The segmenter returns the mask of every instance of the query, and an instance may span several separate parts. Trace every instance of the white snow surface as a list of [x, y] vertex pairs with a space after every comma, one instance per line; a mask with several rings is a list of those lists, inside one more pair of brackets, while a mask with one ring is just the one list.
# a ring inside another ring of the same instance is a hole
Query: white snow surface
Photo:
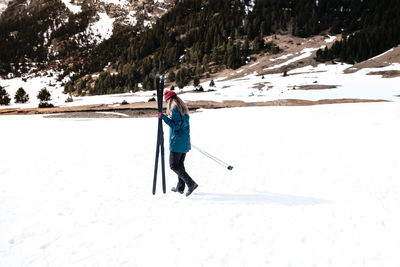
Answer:
[[[53, 71], [48, 71], [50, 72], [40, 74], [36, 77], [32, 74], [28, 76], [4, 80], [0, 79], [0, 85], [4, 87], [10, 96], [11, 102], [12, 104], [8, 106], [0, 106], [0, 109], [9, 108], [19, 108], [38, 107], [39, 101], [36, 97], [41, 89], [46, 88], [50, 92], [52, 100], [51, 103], [64, 103], [68, 96], [63, 93], [63, 88], [59, 82], [57, 82], [57, 75], [59, 74]], [[14, 98], [15, 94], [19, 88], [23, 88], [29, 96], [29, 102], [25, 104], [19, 104], [15, 103]]]
[[255, 4], [255, 2], [256, 1], [252, 0], [250, 1], [249, 1], [248, 5], [245, 5], [245, 11], [247, 15], [248, 13], [253, 11], [253, 8]]
[[137, 24], [136, 11], [130, 11], [127, 16], [126, 18], [126, 22], [130, 25], [135, 26]]
[[82, 10], [80, 5], [76, 5], [71, 3], [71, 0], [61, 0], [64, 4], [72, 13], [76, 14], [81, 12]]
[[[114, 18], [110, 18], [107, 14], [106, 12], [100, 12], [96, 14], [99, 16], [99, 20], [95, 22], [89, 24], [87, 28], [83, 34], [90, 37], [91, 38], [87, 41], [92, 44], [94, 44], [92, 43], [98, 44], [105, 40], [109, 39], [112, 36], [114, 27], [113, 24], [116, 19]], [[78, 33], [77, 36], [81, 35], [83, 33]]]
[[8, 1], [0, 1], [0, 15], [5, 11], [8, 5]]
[[10, 1], [11, 3], [11, 0], [0, 0], [0, 16], [7, 8]]
[[285, 55], [275, 58], [271, 58], [270, 61], [274, 61], [272, 62], [282, 59], [286, 59], [294, 54], [290, 53], [286, 55]]
[[328, 36], [330, 37], [325, 40], [326, 43], [330, 43], [336, 40], [336, 36]]
[[[299, 56], [293, 58], [283, 63], [275, 65], [271, 67], [265, 68], [265, 70], [269, 70], [278, 68], [289, 65], [290, 64], [297, 61], [310, 57], [312, 54], [312, 52], [318, 50], [318, 48], [306, 48], [301, 51]], [[276, 59], [284, 59], [292, 54], [290, 54], [283, 56]], [[275, 59], [271, 60], [274, 61], [274, 60]]]
[[[79, 13], [82, 11], [81, 4], [75, 4], [71, 3], [71, 0], [61, 0], [71, 12], [76, 13], [74, 14]], [[126, 0], [101, 0], [97, 2], [102, 2], [107, 5], [112, 4], [125, 7], [129, 7], [130, 3]]]
[[2, 142], [0, 157], [0, 266], [189, 266], [303, 266], [398, 266], [400, 245], [400, 179], [400, 161], [398, 156], [400, 129], [399, 103], [343, 104], [300, 107], [264, 107], [205, 110], [191, 115], [191, 142], [235, 167], [230, 172], [192, 149], [186, 157], [186, 169], [200, 186], [190, 197], [170, 192], [177, 180], [176, 176], [168, 167], [168, 153], [166, 162], [167, 194], [162, 194], [159, 174], [156, 195], [151, 194], [152, 186], [157, 122], [155, 118], [101, 119], [48, 119], [41, 116], [0, 116]]
[[126, 0], [101, 0], [101, 2], [104, 2], [106, 4], [113, 4], [121, 6], [128, 6], [130, 5], [128, 1]]

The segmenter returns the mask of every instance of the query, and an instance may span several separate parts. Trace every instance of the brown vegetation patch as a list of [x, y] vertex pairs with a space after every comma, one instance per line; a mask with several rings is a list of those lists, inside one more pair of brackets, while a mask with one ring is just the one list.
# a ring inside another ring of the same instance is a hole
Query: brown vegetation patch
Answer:
[[383, 78], [391, 78], [400, 77], [400, 71], [398, 70], [391, 70], [387, 71], [380, 71], [370, 72], [366, 75], [382, 75]]
[[269, 82], [264, 82], [266, 83], [258, 83], [253, 86], [254, 89], [259, 89], [259, 90], [263, 89], [266, 85], [267, 84], [269, 84]]
[[[313, 52], [313, 53], [310, 57], [299, 60], [291, 63], [287, 65], [282, 66], [278, 68], [269, 69], [267, 68], [262, 69], [258, 72], [260, 76], [261, 75], [278, 74], [280, 73], [282, 74], [285, 72], [291, 71], [291, 70], [308, 66], [312, 66], [315, 67], [318, 65], [314, 58], [316, 53], [317, 52]], [[270, 66], [271, 67], [280, 64], [275, 62], [276, 63]], [[292, 58], [289, 58], [284, 61], [287, 61], [291, 59]]]
[[[326, 46], [331, 47], [334, 42], [328, 43], [324, 42], [329, 36], [320, 35], [309, 38], [302, 38], [293, 36], [289, 34], [276, 34], [264, 38], [264, 42], [274, 42], [282, 51], [277, 54], [271, 54], [267, 53], [250, 55], [251, 61], [245, 65], [236, 70], [227, 69], [215, 73], [211, 73], [206, 77], [202, 77], [201, 82], [205, 82], [218, 79], [225, 78], [218, 81], [225, 81], [235, 79], [245, 78], [245, 76], [256, 73], [261, 76], [262, 75], [282, 73], [297, 68], [311, 65], [316, 67], [318, 64], [315, 59], [316, 55], [316, 50], [309, 56], [311, 57], [301, 59], [290, 64], [273, 69], [267, 69], [280, 64], [299, 56], [301, 52], [304, 48], [319, 48], [326, 45]], [[293, 54], [285, 58], [276, 59], [289, 54]], [[337, 35], [337, 40], [341, 40], [341, 35]], [[274, 62], [270, 60], [274, 58]]]
[[314, 105], [331, 104], [352, 103], [358, 103], [379, 102], [388, 102], [387, 100], [383, 100], [357, 99], [326, 99], [314, 101], [309, 100], [289, 99], [281, 99], [283, 100], [278, 100], [263, 102], [247, 103], [247, 106], [309, 106]]
[[86, 118], [90, 119], [95, 118], [128, 118], [122, 114], [107, 112], [69, 112], [71, 113], [66, 113], [47, 115], [44, 117], [49, 118]]
[[122, 112], [132, 110], [139, 112], [145, 112], [145, 111], [157, 109], [157, 105], [155, 101], [151, 102], [144, 102], [128, 104], [129, 105], [111, 106], [102, 104], [96, 105], [77, 106], [71, 107], [65, 107], [43, 108], [35, 108], [19, 109], [15, 108], [5, 109], [0, 109], [0, 115], [23, 115], [46, 114], [73, 113], [78, 112]]
[[337, 88], [337, 85], [324, 85], [318, 84], [315, 84], [311, 85], [302, 85], [295, 89], [300, 90], [319, 90], [332, 89]]
[[400, 46], [398, 46], [391, 51], [384, 54], [384, 55], [367, 60], [354, 65], [351, 67], [345, 70], [344, 73], [352, 73], [356, 72], [361, 69], [368, 68], [380, 68], [389, 66], [393, 63], [400, 63]]
[[[45, 117], [66, 118], [124, 118], [128, 117], [121, 114], [125, 114], [129, 117], [154, 117], [157, 113], [157, 107], [156, 102], [141, 102], [118, 106], [98, 105], [67, 107], [44, 108], [16, 109], [0, 109], [0, 115], [27, 115], [38, 114], [51, 115]], [[284, 99], [280, 100], [261, 102], [247, 103], [243, 101], [236, 100], [219, 102], [209, 101], [188, 101], [187, 103], [189, 110], [193, 112], [200, 108], [211, 109], [241, 107], [264, 106], [304, 106], [326, 104], [349, 103], [380, 102], [387, 102], [386, 100], [352, 99], [328, 99], [315, 101], [292, 99]]]
[[304, 72], [288, 73], [288, 77], [289, 76], [304, 74], [309, 74], [320, 73], [324, 73], [328, 71], [324, 71], [322, 70], [320, 71], [316, 71]]

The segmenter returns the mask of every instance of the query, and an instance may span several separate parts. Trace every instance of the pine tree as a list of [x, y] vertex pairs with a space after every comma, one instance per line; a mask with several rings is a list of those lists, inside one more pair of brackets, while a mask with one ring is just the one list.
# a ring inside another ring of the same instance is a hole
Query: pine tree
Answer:
[[175, 76], [176, 78], [174, 71], [171, 70], [168, 75], [168, 81], [170, 82], [174, 82], [175, 80]]
[[215, 63], [218, 63], [218, 51], [216, 46], [215, 46], [212, 51], [211, 61]]
[[200, 84], [200, 80], [198, 76], [195, 76], [193, 82], [194, 87], [196, 87]]
[[249, 42], [247, 38], [246, 38], [244, 44], [243, 42], [242, 51], [245, 55], [248, 55], [250, 50]]
[[265, 45], [263, 38], [261, 38], [258, 36], [254, 39], [253, 43], [254, 51], [259, 52], [263, 50]]
[[22, 87], [18, 89], [15, 95], [14, 100], [15, 98], [15, 103], [25, 103], [29, 101], [29, 96], [23, 88]]
[[178, 87], [181, 88], [182, 88], [187, 85], [191, 77], [190, 76], [189, 70], [187, 68], [183, 68], [179, 70], [176, 76], [176, 82]]
[[1, 86], [0, 87], [0, 105], [9, 105], [11, 99], [10, 99], [9, 95], [5, 89]]
[[208, 69], [209, 57], [206, 53], [203, 57], [202, 63], [205, 69]]
[[67, 99], [64, 101], [67, 103], [73, 102], [73, 98], [71, 94], [69, 94]]
[[216, 86], [214, 80], [211, 80], [209, 84], [210, 87], [215, 87]]
[[49, 91], [45, 88], [42, 88], [39, 92], [37, 96], [38, 99], [40, 100], [39, 107], [40, 108], [54, 107], [53, 104], [49, 103], [50, 100], [51, 102], [51, 95]]

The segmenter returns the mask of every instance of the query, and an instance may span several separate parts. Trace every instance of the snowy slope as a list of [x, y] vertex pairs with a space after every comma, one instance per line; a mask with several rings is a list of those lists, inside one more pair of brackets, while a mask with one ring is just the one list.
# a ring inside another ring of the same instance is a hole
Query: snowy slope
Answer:
[[[37, 96], [41, 89], [45, 88], [51, 93], [52, 103], [64, 103], [68, 96], [62, 93], [64, 90], [60, 82], [57, 82], [57, 73], [53, 71], [49, 71], [47, 74], [43, 73], [43, 74], [36, 77], [33, 75], [29, 76], [29, 79], [26, 79], [26, 77], [22, 77], [4, 80], [0, 78], [0, 85], [4, 87], [9, 95], [10, 95], [11, 103], [9, 106], [0, 106], [0, 108], [8, 108], [13, 107], [18, 108], [37, 107], [39, 103]], [[16, 104], [14, 98], [15, 94], [19, 88], [23, 88], [29, 96], [29, 102], [25, 104]]]
[[71, 4], [71, 0], [61, 0], [64, 4], [72, 13], [76, 14], [81, 12], [82, 10], [80, 5], [76, 5], [72, 3]]
[[[167, 1], [151, 1], [147, 0], [141, 1], [115, 0], [96, 0], [95, 4], [99, 14], [103, 13], [107, 11], [108, 15], [112, 18], [119, 21], [133, 26], [136, 25], [137, 19], [135, 15], [138, 11], [138, 13], [144, 12], [143, 10], [148, 7], [154, 8], [159, 11], [157, 12], [164, 11], [160, 13], [155, 12], [153, 13], [149, 12], [145, 12], [145, 25], [151, 25], [161, 14], [165, 12], [174, 5], [174, 1], [171, 0]], [[69, 0], [62, 0], [66, 7], [73, 13], [78, 13], [82, 11], [82, 1], [73, 3]], [[114, 10], [111, 13], [110, 10]]]
[[115, 20], [115, 18], [110, 18], [105, 12], [103, 13], [99, 13], [97, 14], [99, 19], [96, 22], [90, 23], [85, 31], [76, 35], [78, 41], [79, 40], [79, 36], [88, 36], [91, 37], [87, 39], [87, 43], [92, 44], [99, 44], [103, 41], [108, 39], [112, 36], [114, 27], [113, 24]]
[[8, 4], [11, 0], [0, 0], [0, 16], [6, 8], [7, 8]]
[[2, 12], [7, 8], [8, 2], [8, 1], [1, 0], [0, 3], [0, 16]]
[[[256, 73], [251, 74], [235, 79], [227, 79], [230, 77], [224, 77], [215, 81], [216, 88], [209, 88], [209, 82], [201, 83], [206, 92], [202, 93], [193, 93], [193, 86], [188, 86], [177, 92], [185, 92], [180, 96], [185, 100], [209, 100], [213, 101], [236, 100], [242, 100], [248, 102], [257, 102], [284, 99], [296, 99], [313, 100], [349, 98], [370, 99], [380, 99], [392, 101], [399, 101], [400, 89], [400, 77], [394, 78], [384, 78], [380, 75], [366, 75], [372, 71], [400, 70], [400, 64], [394, 63], [386, 68], [364, 69], [354, 73], [346, 73], [342, 72], [351, 66], [344, 64], [329, 65], [321, 64], [316, 67], [311, 66], [293, 70], [288, 72], [289, 76], [283, 78], [281, 74], [272, 74], [261, 76]], [[120, 103], [124, 100], [130, 102], [147, 102], [155, 92], [151, 91], [115, 95], [99, 96], [76, 97], [73, 103], [64, 103], [68, 95], [62, 94], [63, 88], [60, 82], [56, 81], [57, 75], [53, 73], [51, 77], [36, 77], [24, 82], [22, 78], [17, 78], [5, 80], [0, 80], [0, 85], [5, 87], [12, 99], [19, 87], [23, 87], [30, 96], [30, 103], [24, 104], [13, 104], [13, 99], [10, 106], [0, 106], [0, 108], [20, 107], [37, 107], [38, 103], [36, 96], [43, 87], [47, 87], [52, 92], [54, 104], [58, 106], [70, 106], [94, 104], [111, 104]], [[302, 85], [333, 85], [337, 88], [321, 90], [299, 90]], [[237, 70], [231, 73], [236, 74]], [[211, 89], [215, 91], [207, 91]]]
[[[284, 77], [278, 69], [311, 57], [318, 48], [334, 41], [337, 36], [332, 36], [319, 42], [315, 38], [298, 40], [296, 42], [303, 41], [303, 46], [291, 52], [283, 52], [268, 59], [268, 63], [261, 61], [251, 62], [237, 70], [228, 70], [224, 72], [226, 76], [215, 80], [216, 87], [210, 89], [209, 80], [200, 84], [205, 89], [204, 93], [193, 92], [193, 86], [187, 86], [182, 89], [176, 89], [184, 100], [209, 100], [213, 101], [240, 100], [247, 102], [259, 102], [283, 99], [315, 100], [353, 98], [378, 100], [399, 101], [400, 89], [400, 77], [385, 78], [380, 75], [369, 75], [374, 72], [393, 71], [400, 72], [400, 63], [391, 62], [390, 58], [385, 60], [386, 67], [366, 68], [349, 73], [353, 66], [341, 63], [333, 64], [322, 64], [297, 68], [287, 72], [288, 76]], [[8, 79], [0, 79], [0, 85], [5, 87], [12, 99], [19, 87], [23, 87], [30, 96], [30, 102], [26, 104], [15, 104], [13, 100], [9, 106], [0, 106], [0, 108], [22, 108], [37, 107], [38, 103], [36, 96], [41, 89], [45, 87], [50, 90], [53, 97], [52, 103], [57, 106], [71, 106], [95, 104], [118, 104], [124, 101], [133, 102], [146, 102], [155, 95], [153, 91], [102, 96], [75, 97], [73, 103], [64, 103], [68, 96], [62, 93], [64, 89], [62, 85], [69, 81], [69, 76], [62, 81], [57, 81], [58, 72], [48, 71], [36, 77], [32, 74], [18, 78]], [[97, 21], [90, 23], [88, 29], [81, 34], [94, 37], [88, 41], [98, 43], [111, 37], [115, 19], [104, 13], [99, 13]], [[388, 51], [375, 57], [378, 61], [388, 53], [393, 53], [393, 48]], [[309, 90], [302, 90], [303, 86], [320, 86], [320, 88]], [[277, 74], [260, 74], [273, 69]], [[127, 4], [123, 1], [118, 3], [122, 5]], [[334, 87], [329, 89], [320, 89], [325, 87]]]
[[[199, 184], [199, 189], [189, 198], [170, 192], [163, 196], [159, 186], [156, 196], [151, 195], [157, 122], [155, 118], [131, 119], [45, 119], [40, 116], [1, 116], [3, 145], [0, 157], [0, 266], [250, 266], [399, 266], [400, 182], [399, 142], [400, 128], [399, 103], [373, 103], [369, 104], [349, 104], [300, 107], [269, 107], [208, 110], [191, 115], [191, 131], [193, 143], [233, 165], [232, 172], [224, 169], [195, 151], [188, 152], [185, 168]], [[168, 190], [176, 181], [175, 175], [167, 168], [167, 184]]]

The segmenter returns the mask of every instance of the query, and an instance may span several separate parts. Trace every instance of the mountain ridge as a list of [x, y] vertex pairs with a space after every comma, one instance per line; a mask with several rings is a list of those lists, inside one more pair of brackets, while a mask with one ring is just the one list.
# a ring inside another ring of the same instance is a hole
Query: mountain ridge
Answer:
[[[76, 95], [89, 95], [132, 92], [142, 89], [152, 89], [156, 70], [168, 71], [168, 80], [177, 86], [182, 87], [196, 80], [206, 80], [223, 70], [234, 70], [263, 55], [271, 55], [288, 50], [272, 37], [279, 33], [299, 35], [295, 38], [331, 34], [342, 35], [333, 43], [317, 48], [310, 53], [312, 60], [306, 63], [344, 61], [352, 64], [370, 55], [376, 55], [398, 44], [399, 35], [394, 31], [390, 42], [375, 46], [377, 49], [369, 50], [371, 43], [365, 48], [356, 48], [375, 30], [374, 25], [380, 23], [376, 18], [374, 23], [369, 22], [368, 8], [375, 4], [375, 0], [342, 2], [301, 0], [297, 2], [269, 0], [249, 1], [202, 1], [198, 0], [174, 1], [146, 1], [106, 0], [93, 2], [89, 0], [71, 2], [67, 0], [35, 1], [14, 0], [2, 16], [3, 21], [14, 7], [18, 11], [18, 4], [40, 5], [53, 12], [54, 17], [35, 15], [42, 26], [47, 25], [35, 40], [31, 48], [17, 45], [19, 31], [10, 31], [5, 40], [12, 39], [8, 45], [10, 54], [16, 51], [12, 62], [4, 60], [5, 54], [1, 55], [0, 70], [3, 74], [13, 73], [17, 76], [32, 70], [44, 70], [50, 67], [58, 71], [59, 79], [64, 85], [64, 92]], [[135, 11], [138, 19], [134, 24], [125, 24], [127, 14], [131, 14], [134, 4], [141, 12]], [[283, 72], [290, 70], [288, 65], [265, 71], [265, 73]], [[375, 11], [376, 15], [387, 14], [388, 10], [381, 6]], [[47, 3], [52, 3], [60, 7], [56, 11], [52, 10]], [[352, 49], [342, 50], [348, 43]], [[155, 20], [151, 23], [147, 20], [150, 16]], [[395, 16], [388, 21], [396, 21]], [[277, 6], [278, 2], [286, 7]], [[391, 7], [396, 10], [398, 4]]]

